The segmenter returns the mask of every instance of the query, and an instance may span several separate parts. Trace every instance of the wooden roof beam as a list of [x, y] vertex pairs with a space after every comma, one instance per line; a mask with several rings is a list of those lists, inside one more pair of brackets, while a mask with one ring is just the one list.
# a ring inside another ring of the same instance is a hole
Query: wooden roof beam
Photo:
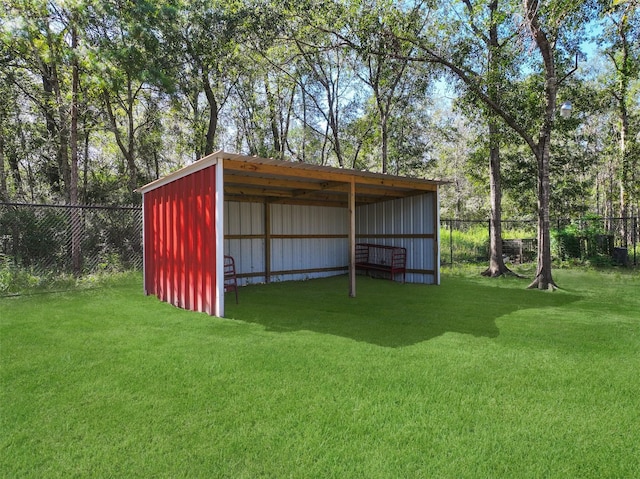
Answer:
[[437, 191], [437, 184], [430, 180], [394, 177], [366, 172], [355, 172], [348, 170], [335, 172], [309, 168], [304, 168], [303, 164], [295, 163], [291, 167], [235, 160], [224, 160], [224, 166], [225, 170], [249, 173], [254, 175], [261, 174], [273, 175], [281, 178], [300, 179], [300, 178], [330, 181], [349, 184], [351, 176], [355, 176], [356, 189], [361, 185], [381, 186], [392, 188], [419, 189], [425, 191]]
[[250, 185], [257, 185], [267, 187], [290, 189], [322, 189], [323, 183], [320, 182], [304, 181], [287, 178], [266, 177], [246, 175], [240, 175], [232, 173], [225, 173], [224, 180], [225, 184]]
[[259, 188], [240, 186], [230, 186], [224, 185], [224, 195], [234, 196], [245, 195], [249, 196], [266, 197], [293, 197], [291, 191], [285, 191], [277, 190], [270, 188]]

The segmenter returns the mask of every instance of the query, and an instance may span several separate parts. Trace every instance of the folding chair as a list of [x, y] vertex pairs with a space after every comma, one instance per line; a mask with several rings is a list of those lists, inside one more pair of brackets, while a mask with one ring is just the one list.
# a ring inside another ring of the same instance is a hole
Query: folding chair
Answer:
[[238, 288], [234, 257], [226, 255], [224, 257], [224, 289], [225, 293], [229, 291], [235, 291], [236, 305], [238, 302]]

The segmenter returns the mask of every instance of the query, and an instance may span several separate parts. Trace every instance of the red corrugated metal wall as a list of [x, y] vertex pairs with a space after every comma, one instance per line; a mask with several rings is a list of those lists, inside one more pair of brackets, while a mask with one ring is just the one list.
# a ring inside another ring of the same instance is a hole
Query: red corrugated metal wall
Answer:
[[145, 293], [155, 295], [161, 300], [182, 308], [214, 314], [216, 293], [215, 170], [215, 166], [211, 166], [149, 191], [144, 194], [145, 278]]

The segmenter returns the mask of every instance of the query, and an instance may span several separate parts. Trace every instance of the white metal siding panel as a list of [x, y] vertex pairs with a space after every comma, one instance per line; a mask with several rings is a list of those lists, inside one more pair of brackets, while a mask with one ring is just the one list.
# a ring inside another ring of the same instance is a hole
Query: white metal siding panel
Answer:
[[271, 234], [276, 235], [329, 234], [348, 234], [348, 219], [347, 209], [311, 206], [272, 204], [271, 207]]
[[[225, 235], [235, 236], [240, 235], [264, 235], [264, 207], [263, 203], [233, 202], [225, 202], [225, 214], [224, 229]], [[237, 274], [255, 273], [264, 272], [265, 268], [264, 245], [264, 238], [234, 238], [224, 240], [224, 248], [225, 254], [233, 256], [235, 260]], [[262, 282], [266, 279], [261, 275], [256, 277], [238, 278], [239, 284]]]
[[271, 267], [273, 281], [286, 280], [296, 280], [330, 276], [342, 273], [337, 271], [275, 274], [284, 271], [293, 271], [305, 269], [320, 269], [346, 266], [348, 262], [348, 241], [346, 237], [348, 233], [348, 214], [345, 209], [310, 206], [273, 204], [271, 212], [271, 236], [285, 235], [287, 236], [312, 235], [344, 235], [344, 238], [272, 238]]
[[[433, 263], [435, 242], [433, 238], [375, 238], [376, 235], [434, 234], [433, 192], [428, 194], [358, 207], [356, 214], [356, 227], [357, 241], [391, 245], [407, 248], [407, 269], [437, 270]], [[436, 282], [433, 274], [407, 273], [407, 282], [432, 283]]]
[[225, 231], [225, 235], [238, 235], [242, 234], [247, 235], [264, 234], [264, 216], [263, 211], [264, 205], [260, 203], [236, 202], [227, 201], [225, 204], [225, 219], [224, 223]]
[[[341, 208], [272, 204], [271, 209], [271, 261], [272, 281], [309, 279], [341, 274], [337, 271], [281, 274], [277, 272], [340, 267], [348, 265], [348, 210]], [[407, 248], [407, 269], [438, 270], [434, 263], [436, 242], [435, 238], [375, 238], [375, 235], [434, 234], [434, 209], [433, 192], [423, 195], [358, 207], [356, 213], [356, 227], [357, 241], [396, 245]], [[264, 203], [225, 202], [225, 235], [265, 235]], [[256, 273], [265, 271], [264, 238], [226, 239], [224, 243], [225, 253], [235, 257], [238, 273]], [[407, 273], [407, 282], [430, 283], [437, 282], [433, 274]], [[300, 235], [343, 235], [343, 238], [277, 238], [277, 236], [296, 236]], [[243, 284], [266, 281], [264, 276], [243, 278]]]

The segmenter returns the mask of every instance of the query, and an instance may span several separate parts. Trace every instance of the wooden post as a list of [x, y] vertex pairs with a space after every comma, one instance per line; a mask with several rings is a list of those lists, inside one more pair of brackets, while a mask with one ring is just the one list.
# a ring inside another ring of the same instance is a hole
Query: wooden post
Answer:
[[271, 204], [267, 198], [264, 203], [264, 226], [265, 240], [264, 247], [265, 269], [265, 283], [269, 284], [271, 281]]
[[356, 206], [355, 183], [355, 177], [351, 177], [348, 202], [349, 222], [349, 297], [356, 297], [355, 251], [355, 226], [356, 222], [355, 217]]
[[[433, 223], [434, 232], [433, 240], [434, 242], [433, 247], [434, 257], [433, 261], [434, 269], [434, 284], [440, 285], [441, 281], [440, 273], [441, 265], [440, 232], [440, 226], [439, 189], [437, 186], [436, 191], [432, 193], [432, 201], [434, 224]], [[452, 234], [452, 230], [450, 228], [450, 244], [451, 266], [453, 266]]]

